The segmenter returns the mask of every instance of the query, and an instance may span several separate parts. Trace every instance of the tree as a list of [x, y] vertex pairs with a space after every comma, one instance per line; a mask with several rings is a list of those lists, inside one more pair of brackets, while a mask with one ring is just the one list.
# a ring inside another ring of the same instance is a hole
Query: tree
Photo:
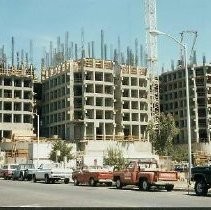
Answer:
[[[50, 154], [50, 158], [49, 159], [53, 161], [57, 161], [59, 162], [64, 161], [64, 157], [66, 157], [68, 161], [74, 158], [73, 154], [71, 153], [72, 149], [72, 146], [68, 145], [64, 140], [57, 140], [53, 145], [53, 146], [52, 150]], [[58, 157], [57, 152], [60, 151], [60, 155]]]
[[178, 162], [184, 161], [188, 161], [188, 150], [186, 145], [177, 145], [179, 146], [175, 146], [171, 156], [172, 156], [172, 160], [174, 160]]
[[124, 158], [122, 150], [118, 148], [111, 147], [107, 149], [107, 153], [105, 157], [104, 155], [104, 164], [106, 165], [118, 167], [120, 169], [124, 167], [126, 162], [125, 158]]
[[149, 135], [149, 140], [152, 144], [153, 149], [155, 150], [158, 155], [167, 156], [171, 155], [174, 150], [173, 145], [173, 139], [179, 134], [179, 130], [176, 126], [176, 124], [174, 118], [171, 114], [167, 114], [161, 113], [159, 117], [159, 122], [156, 130], [156, 126], [153, 122], [149, 122], [148, 126], [147, 127], [147, 132]]

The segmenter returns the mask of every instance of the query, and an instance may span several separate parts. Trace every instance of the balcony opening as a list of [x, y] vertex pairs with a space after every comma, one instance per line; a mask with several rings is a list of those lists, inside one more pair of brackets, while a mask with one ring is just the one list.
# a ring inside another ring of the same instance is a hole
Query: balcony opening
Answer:
[[3, 118], [3, 122], [12, 122], [12, 115], [10, 114], [4, 114]]
[[11, 111], [12, 109], [12, 102], [4, 102], [4, 110], [8, 110]]

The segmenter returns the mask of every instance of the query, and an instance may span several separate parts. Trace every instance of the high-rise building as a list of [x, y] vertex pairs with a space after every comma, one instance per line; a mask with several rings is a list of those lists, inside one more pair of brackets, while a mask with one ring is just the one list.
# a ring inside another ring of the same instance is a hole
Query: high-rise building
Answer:
[[12, 139], [12, 135], [19, 136], [33, 136], [33, 110], [34, 102], [33, 85], [34, 73], [32, 67], [28, 68], [14, 68], [16, 67], [6, 68], [2, 66], [0, 68], [0, 129], [0, 135], [1, 139], [6, 138]]
[[115, 117], [116, 127], [116, 134], [123, 134], [125, 139], [132, 140], [147, 140], [146, 129], [148, 122], [150, 113], [149, 106], [148, 96], [149, 92], [149, 80], [147, 80], [147, 68], [139, 68], [131, 66], [125, 65], [118, 66], [118, 64], [115, 69], [115, 107], [116, 113]]
[[[211, 65], [204, 65], [198, 66], [194, 65], [193, 67], [188, 67], [189, 79], [189, 87], [190, 97], [189, 101], [190, 105], [191, 131], [192, 144], [196, 146], [196, 148], [200, 149], [200, 146], [205, 144], [210, 143], [211, 137], [210, 131], [211, 121], [211, 109], [210, 111], [211, 103]], [[161, 111], [167, 113], [171, 113], [175, 116], [176, 123], [180, 129], [180, 134], [177, 136], [176, 143], [187, 143], [187, 111], [186, 90], [186, 86], [185, 79], [186, 77], [184, 68], [179, 67], [175, 70], [167, 72], [161, 74], [160, 79], [160, 95]]]
[[138, 140], [147, 140], [146, 129], [149, 113], [149, 105], [147, 101], [149, 84], [147, 78], [146, 69], [124, 65], [116, 65], [113, 61], [88, 58], [84, 58], [76, 61], [67, 61], [56, 67], [42, 70], [43, 97], [42, 118], [42, 126], [46, 137], [57, 135], [61, 138], [74, 141], [95, 140], [116, 140], [120, 139], [129, 141]]

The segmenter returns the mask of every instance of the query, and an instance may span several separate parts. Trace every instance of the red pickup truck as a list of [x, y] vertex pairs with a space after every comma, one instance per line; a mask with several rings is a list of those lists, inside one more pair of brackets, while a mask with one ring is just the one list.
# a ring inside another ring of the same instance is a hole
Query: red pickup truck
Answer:
[[160, 171], [158, 167], [157, 161], [154, 159], [140, 159], [137, 161], [132, 161], [128, 164], [126, 168], [120, 171], [114, 171], [113, 174], [113, 179], [116, 183], [116, 188], [120, 190], [123, 186], [130, 185], [134, 185], [138, 186], [140, 190], [147, 191], [153, 186], [159, 188], [164, 188], [168, 191], [172, 191], [174, 187], [174, 183], [179, 180], [178, 172], [174, 171]]
[[112, 186], [113, 181], [112, 180], [113, 176], [113, 172], [108, 169], [104, 168], [100, 166], [86, 166], [81, 170], [77, 170], [72, 173], [72, 178], [74, 182], [74, 185], [85, 184], [87, 184], [91, 186], [95, 186], [99, 183], [101, 184], [105, 183], [108, 186]]

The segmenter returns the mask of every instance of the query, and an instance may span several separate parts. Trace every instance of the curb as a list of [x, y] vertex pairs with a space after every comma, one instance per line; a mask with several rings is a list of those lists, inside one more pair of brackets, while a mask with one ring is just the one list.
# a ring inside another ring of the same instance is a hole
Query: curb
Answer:
[[188, 192], [194, 192], [194, 184], [192, 183], [189, 187], [187, 183], [182, 183], [180, 186], [179, 184], [173, 187], [175, 188], [172, 190], [177, 191], [188, 191], [186, 192], [190, 191]]
[[[188, 192], [188, 189], [184, 188], [175, 188], [171, 191], [181, 191]], [[194, 192], [194, 189], [190, 188], [192, 189], [189, 189], [189, 192]]]

